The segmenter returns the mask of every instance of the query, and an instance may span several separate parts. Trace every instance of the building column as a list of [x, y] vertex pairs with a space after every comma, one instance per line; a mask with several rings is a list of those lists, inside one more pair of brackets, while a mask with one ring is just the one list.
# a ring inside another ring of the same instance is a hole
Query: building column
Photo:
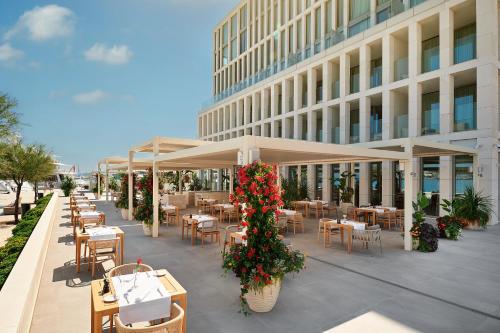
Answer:
[[128, 205], [128, 220], [132, 220], [133, 218], [134, 205], [133, 204], [134, 200], [133, 193], [134, 186], [133, 175], [133, 167], [134, 151], [129, 151], [128, 162], [128, 200], [129, 204]]
[[105, 185], [106, 193], [106, 202], [110, 201], [109, 200], [109, 164], [107, 160], [106, 163], [106, 187]]
[[415, 124], [412, 126], [408, 126], [409, 137], [415, 137], [420, 136], [421, 130], [421, 99], [422, 89], [420, 84], [416, 82], [416, 77], [421, 71], [421, 58], [422, 32], [421, 25], [415, 22], [409, 25], [409, 40], [412, 41], [409, 45], [408, 63], [409, 65], [409, 74], [408, 109], [408, 124]]
[[393, 169], [393, 161], [382, 161], [382, 206], [394, 206], [394, 179], [395, 177]]
[[222, 169], [217, 169], [217, 176], [218, 180], [217, 185], [217, 191], [222, 191], [222, 186], [223, 182], [222, 175]]
[[159, 195], [158, 166], [156, 159], [159, 153], [159, 145], [158, 138], [154, 138], [153, 141], [153, 156], [154, 154], [152, 171], [153, 175], [153, 220], [152, 233], [152, 237], [158, 237], [159, 233], [159, 208], [160, 210], [159, 203]]
[[[439, 185], [440, 203], [444, 199], [451, 200], [453, 197], [453, 180], [454, 176], [453, 167], [453, 156], [440, 156], [439, 175]], [[439, 210], [439, 215], [442, 216], [446, 214], [446, 213], [440, 205]]]
[[232, 166], [228, 169], [229, 175], [229, 194], [233, 194], [233, 190], [234, 175], [234, 171], [233, 173], [234, 167]]
[[[407, 252], [412, 250], [412, 238], [410, 234], [411, 229], [413, 224], [413, 216], [412, 218], [413, 210], [412, 204], [413, 196], [407, 194], [412, 193], [415, 186], [415, 180], [413, 176], [413, 164], [411, 160], [403, 160], [405, 161], [400, 161], [400, 165], [403, 165], [405, 176], [405, 187], [404, 210], [404, 248]], [[413, 148], [405, 147], [405, 153]]]
[[323, 164], [322, 169], [322, 181], [323, 185], [322, 194], [323, 200], [329, 202], [332, 200], [331, 195], [332, 189], [331, 191], [332, 185], [332, 180], [331, 182], [332, 174], [332, 169], [331, 164]]
[[369, 189], [370, 185], [370, 163], [366, 162], [361, 162], [363, 163], [359, 163], [359, 205], [361, 206], [370, 204], [370, 193]]
[[315, 175], [316, 175], [315, 165], [307, 165], [307, 177], [308, 193], [308, 197], [311, 199], [315, 199], [316, 181]]
[[349, 142], [350, 130], [349, 132], [350, 118], [350, 103], [346, 103], [342, 102], [344, 103], [340, 103], [340, 113], [339, 117], [340, 127], [340, 144], [348, 144]]

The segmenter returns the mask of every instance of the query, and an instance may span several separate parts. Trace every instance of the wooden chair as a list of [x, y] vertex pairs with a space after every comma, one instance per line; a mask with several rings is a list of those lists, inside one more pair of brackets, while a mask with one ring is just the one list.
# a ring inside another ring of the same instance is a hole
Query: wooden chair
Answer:
[[404, 209], [398, 209], [394, 212], [395, 214], [396, 225], [399, 225], [401, 231], [403, 230], [404, 222]]
[[395, 224], [393, 225], [396, 226], [396, 216], [395, 212], [386, 211], [383, 213], [377, 213], [377, 224], [381, 222], [383, 223], [383, 228], [386, 229], [390, 230], [391, 228], [391, 224]]
[[123, 324], [120, 319], [118, 314], [115, 314], [114, 316], [116, 324], [116, 332], [119, 333], [181, 333], [182, 329], [184, 314], [184, 310], [180, 306], [175, 303], [171, 303], [171, 312], [170, 319], [163, 323], [156, 325], [144, 327], [130, 327]]
[[370, 243], [374, 244], [378, 243], [380, 248], [380, 254], [382, 255], [381, 231], [381, 229], [379, 225], [373, 225], [375, 226], [370, 226], [365, 229], [367, 230], [359, 230], [353, 229], [353, 233], [352, 234], [353, 240], [358, 240], [362, 242], [364, 247], [368, 248], [368, 243]]
[[328, 216], [334, 215], [332, 216], [336, 219], [338, 214], [340, 210], [340, 207], [337, 206], [335, 202], [330, 202], [324, 209], [325, 209], [327, 213], [327, 217]]
[[118, 237], [110, 240], [88, 240], [87, 243], [89, 249], [88, 268], [89, 271], [92, 265], [92, 277], [96, 276], [95, 275], [95, 265], [98, 257], [112, 258], [116, 265], [119, 261], [118, 245], [120, 240]]
[[287, 231], [288, 224], [287, 223], [287, 216], [283, 214], [281, 215], [279, 215], [277, 219], [277, 223], [276, 227], [278, 228], [278, 234], [285, 234]]
[[303, 216], [301, 213], [296, 213], [296, 214], [292, 216], [292, 218], [287, 220], [287, 223], [293, 225], [293, 231], [295, 235], [296, 233], [296, 227], [297, 225], [301, 227], [302, 231], [302, 233], [304, 233], [304, 229]]
[[218, 228], [218, 222], [217, 224], [218, 219], [216, 219], [211, 227], [205, 227], [204, 223], [201, 223], [197, 225], [196, 232], [198, 236], [198, 233], [201, 237], [202, 246], [204, 245], [204, 241], [205, 237], [210, 236], [211, 238], [211, 242], [213, 242], [213, 238], [214, 234], [216, 236], [216, 240], [219, 244], [220, 246], [220, 231]]
[[139, 266], [138, 268], [138, 272], [154, 271], [152, 270], [154, 269], [150, 266], [145, 264], [141, 264], [137, 265], [137, 263], [128, 263], [130, 264], [125, 264], [117, 266], [113, 268], [109, 271], [107, 275], [111, 278], [111, 277], [135, 273], [135, 269]]
[[347, 209], [346, 216], [347, 214], [347, 219], [350, 220], [356, 220], [356, 215], [355, 210], [356, 212], [356, 207], [348, 207]]
[[323, 203], [318, 201], [319, 202], [314, 202], [311, 204], [310, 205], [310, 215], [314, 210], [316, 219], [318, 219], [320, 214], [321, 214], [321, 217], [324, 217], [324, 211], [325, 211]]
[[239, 221], [239, 215], [238, 208], [236, 207], [232, 209], [224, 209], [223, 216], [223, 221], [225, 221], [227, 217], [228, 224], [229, 222], [230, 224], [233, 220], [234, 219], [236, 223]]
[[325, 232], [325, 222], [330, 222], [335, 220], [328, 218], [322, 218], [319, 220], [318, 227], [318, 241], [320, 241], [320, 234], [324, 232]]
[[226, 252], [226, 247], [230, 245], [230, 237], [231, 233], [235, 232], [240, 231], [240, 229], [239, 225], [230, 225], [226, 227], [225, 228], [224, 240], [223, 247], [223, 252], [221, 253], [225, 254]]

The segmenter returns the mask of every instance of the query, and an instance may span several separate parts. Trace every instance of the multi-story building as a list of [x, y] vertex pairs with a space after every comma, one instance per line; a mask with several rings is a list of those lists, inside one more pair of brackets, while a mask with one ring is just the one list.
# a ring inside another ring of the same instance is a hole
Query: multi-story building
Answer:
[[[428, 213], [439, 214], [439, 200], [452, 197], [473, 183], [491, 198], [498, 213], [499, 172], [498, 166], [499, 112], [499, 1], [492, 0], [243, 0], [213, 29], [213, 98], [198, 115], [198, 137], [204, 140], [219, 141], [246, 135], [276, 137], [332, 143], [384, 147], [399, 138], [415, 137], [477, 148], [480, 157], [474, 166], [472, 157], [463, 156], [418, 158], [414, 161], [421, 190], [433, 198]], [[384, 162], [344, 165], [310, 165], [284, 168], [285, 177], [298, 177], [308, 182], [310, 197], [321, 197], [326, 200], [338, 200], [338, 192], [331, 182], [343, 170], [350, 168], [355, 172], [356, 203], [361, 205], [370, 203], [401, 206], [404, 193], [404, 183], [397, 163]]]

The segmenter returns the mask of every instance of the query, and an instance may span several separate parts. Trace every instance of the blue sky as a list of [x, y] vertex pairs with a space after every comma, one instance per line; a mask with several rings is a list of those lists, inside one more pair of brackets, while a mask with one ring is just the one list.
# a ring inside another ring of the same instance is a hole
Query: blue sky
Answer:
[[126, 156], [127, 148], [157, 135], [193, 138], [196, 134], [196, 116], [203, 101], [211, 96], [211, 30], [239, 0], [137, 0], [25, 1], [0, 0], [0, 92], [7, 93], [18, 100], [18, 112], [22, 113], [23, 126], [21, 130], [25, 142], [43, 143], [66, 163], [79, 165], [81, 171], [95, 170], [97, 160], [105, 156], [116, 155]]

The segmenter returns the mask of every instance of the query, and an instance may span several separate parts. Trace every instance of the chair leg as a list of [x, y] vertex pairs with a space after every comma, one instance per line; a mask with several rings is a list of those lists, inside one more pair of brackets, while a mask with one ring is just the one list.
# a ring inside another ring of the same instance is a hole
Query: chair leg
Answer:
[[109, 332], [112, 333], [113, 329], [113, 315], [110, 315], [109, 318], [110, 328]]
[[92, 258], [92, 278], [94, 278], [95, 274], [95, 266], [96, 252]]

